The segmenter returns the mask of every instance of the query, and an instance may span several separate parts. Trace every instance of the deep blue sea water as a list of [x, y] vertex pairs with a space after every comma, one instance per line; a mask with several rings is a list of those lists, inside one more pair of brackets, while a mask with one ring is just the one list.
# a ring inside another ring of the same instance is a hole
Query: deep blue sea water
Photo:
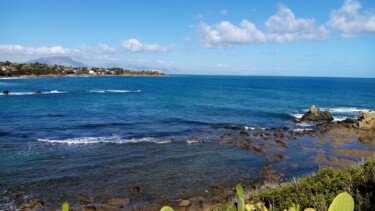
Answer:
[[[301, 116], [312, 105], [331, 111], [336, 120], [357, 116], [359, 111], [375, 110], [375, 79], [344, 78], [284, 77], [221, 76], [201, 76], [176, 75], [169, 77], [68, 77], [0, 79], [0, 90], [10, 90], [10, 95], [0, 95], [0, 190], [22, 190], [34, 196], [58, 201], [81, 194], [102, 197], [122, 196], [130, 187], [139, 186], [143, 189], [144, 199], [156, 199], [164, 195], [168, 198], [180, 197], [175, 192], [183, 192], [188, 195], [199, 194], [213, 185], [232, 186], [239, 182], [254, 181], [261, 179], [260, 168], [267, 161], [261, 156], [232, 147], [215, 143], [220, 135], [245, 130], [286, 127], [299, 129], [307, 126], [302, 124], [294, 124], [289, 121]], [[312, 165], [293, 172], [297, 177], [315, 171], [318, 167]], [[298, 151], [301, 160], [309, 162], [308, 154]], [[206, 144], [195, 144], [194, 140], [204, 140]], [[43, 94], [34, 94], [39, 89]]]

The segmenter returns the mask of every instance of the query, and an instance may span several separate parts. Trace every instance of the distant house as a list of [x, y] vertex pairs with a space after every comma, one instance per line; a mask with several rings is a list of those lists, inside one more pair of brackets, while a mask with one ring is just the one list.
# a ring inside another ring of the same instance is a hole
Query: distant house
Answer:
[[95, 71], [91, 70], [89, 72], [90, 75], [94, 75], [95, 73]]
[[155, 72], [160, 74], [161, 73], [163, 72], [160, 70], [150, 70], [150, 72]]

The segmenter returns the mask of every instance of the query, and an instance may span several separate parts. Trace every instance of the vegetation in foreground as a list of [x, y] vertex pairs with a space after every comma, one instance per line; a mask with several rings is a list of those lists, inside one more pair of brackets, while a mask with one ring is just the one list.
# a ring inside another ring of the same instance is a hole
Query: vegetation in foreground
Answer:
[[[317, 210], [328, 210], [331, 202], [339, 193], [346, 192], [353, 196], [355, 204], [355, 210], [375, 210], [375, 158], [357, 167], [340, 170], [330, 168], [322, 169], [315, 175], [301, 179], [295, 182], [276, 188], [250, 194], [244, 198], [244, 204], [256, 204], [260, 202], [275, 211], [280, 210], [298, 205], [302, 210], [308, 208], [314, 208]], [[223, 210], [236, 210], [236, 206], [231, 204], [225, 204], [221, 206]]]
[[[237, 211], [287, 211], [306, 211], [325, 210], [332, 211], [339, 210], [343, 211], [362, 210], [375, 210], [375, 158], [356, 167], [340, 170], [329, 168], [322, 169], [315, 175], [300, 179], [297, 181], [275, 188], [262, 191], [256, 191], [249, 194], [245, 194], [241, 185], [236, 185], [237, 199], [236, 203], [224, 203], [214, 210]], [[165, 206], [160, 211], [173, 211], [173, 207]]]
[[14, 63], [8, 61], [4, 62], [0, 62], [0, 77], [8, 77], [31, 76], [54, 76], [77, 75], [113, 75], [136, 76], [168, 76], [161, 72], [156, 70], [146, 71], [137, 71], [119, 68], [105, 68], [83, 67], [68, 67], [57, 65], [50, 65], [38, 63], [39, 62], [28, 64], [18, 63]]

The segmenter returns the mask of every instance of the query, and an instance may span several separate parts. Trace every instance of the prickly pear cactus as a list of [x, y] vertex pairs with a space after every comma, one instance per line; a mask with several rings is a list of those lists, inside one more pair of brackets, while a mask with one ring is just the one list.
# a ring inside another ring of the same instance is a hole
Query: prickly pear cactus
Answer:
[[345, 192], [338, 194], [332, 202], [328, 210], [329, 211], [353, 211], [354, 209], [354, 201], [351, 195], [346, 192]]
[[238, 211], [245, 211], [245, 206], [243, 194], [243, 188], [241, 184], [237, 184], [236, 186], [236, 190], [238, 197], [238, 208], [237, 206]]
[[70, 207], [69, 203], [65, 202], [62, 204], [62, 211], [69, 211]]
[[162, 207], [160, 211], [174, 211], [174, 209], [168, 206], [163, 206], [165, 207]]

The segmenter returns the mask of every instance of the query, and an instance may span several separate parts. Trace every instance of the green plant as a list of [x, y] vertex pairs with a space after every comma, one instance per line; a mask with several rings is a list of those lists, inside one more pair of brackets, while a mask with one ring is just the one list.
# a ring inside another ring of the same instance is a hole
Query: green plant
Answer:
[[346, 192], [344, 192], [337, 195], [331, 204], [328, 210], [329, 211], [353, 211], [354, 209], [354, 201], [351, 195]]
[[174, 209], [168, 206], [165, 206], [161, 208], [160, 211], [174, 211]]
[[70, 207], [69, 203], [65, 202], [62, 204], [62, 211], [69, 211]]
[[236, 187], [236, 191], [238, 196], [238, 200], [237, 209], [239, 211], [245, 211], [245, 205], [243, 193], [243, 188], [241, 184], [237, 184]]

